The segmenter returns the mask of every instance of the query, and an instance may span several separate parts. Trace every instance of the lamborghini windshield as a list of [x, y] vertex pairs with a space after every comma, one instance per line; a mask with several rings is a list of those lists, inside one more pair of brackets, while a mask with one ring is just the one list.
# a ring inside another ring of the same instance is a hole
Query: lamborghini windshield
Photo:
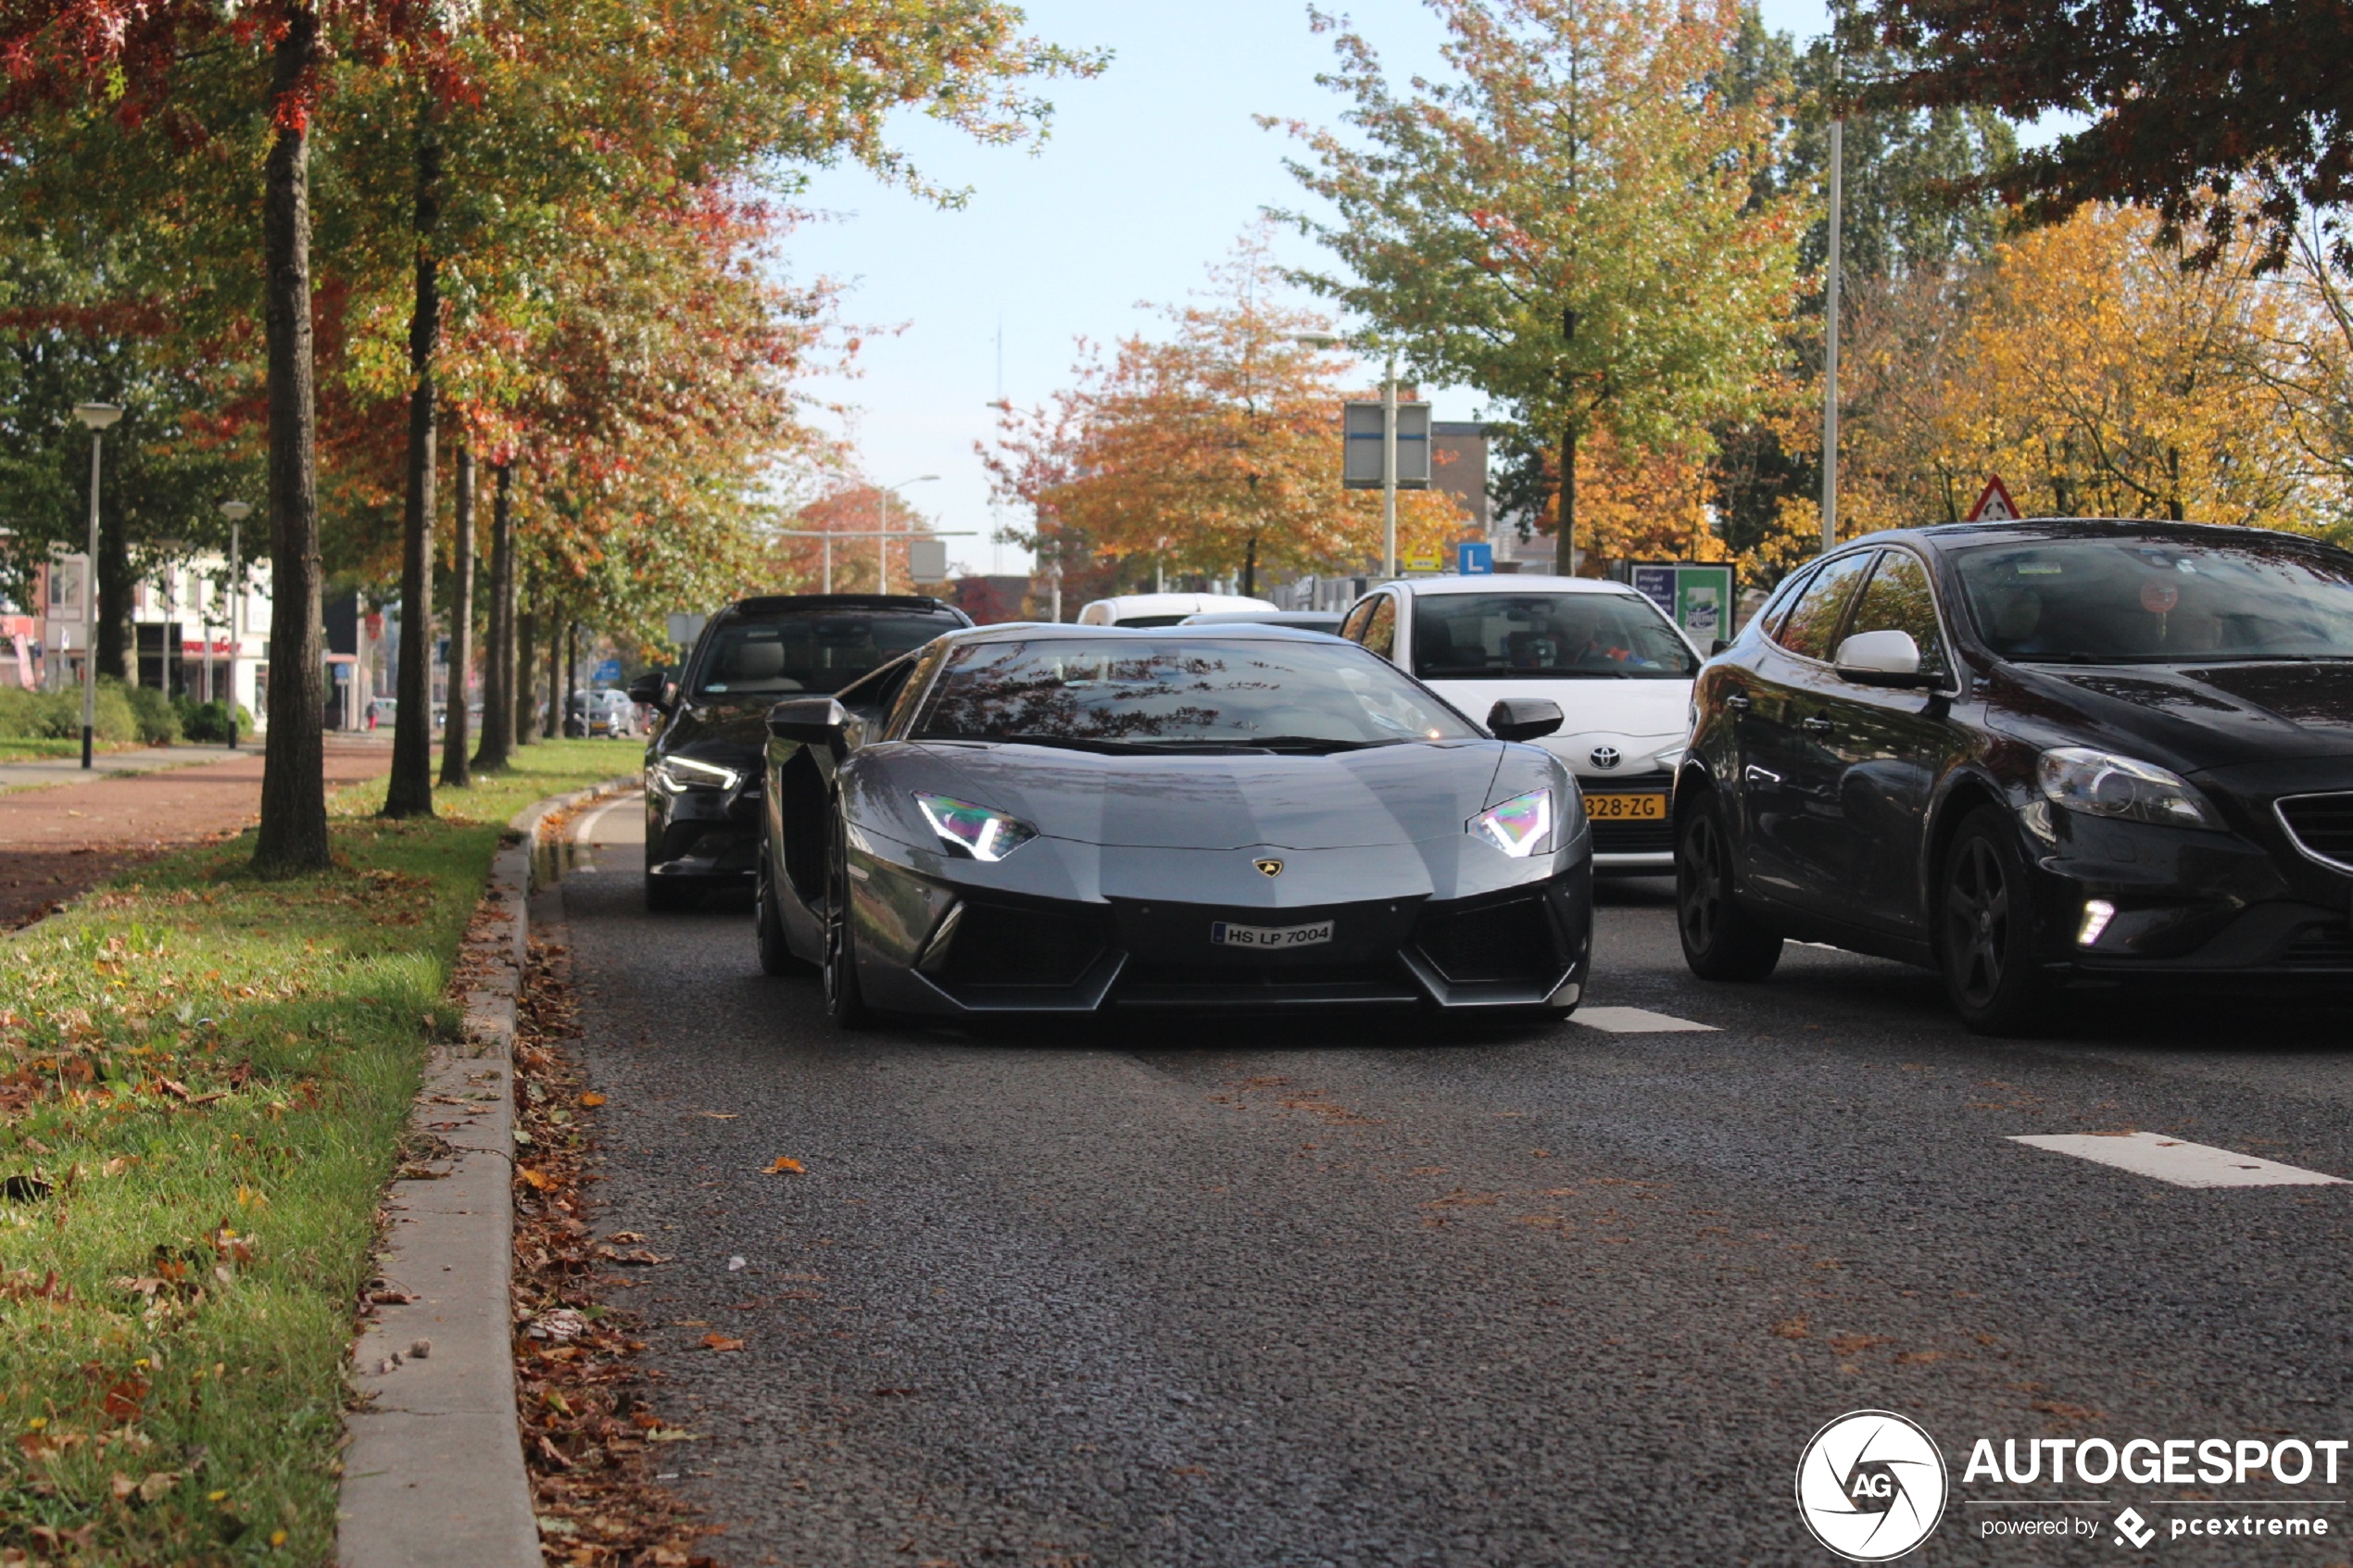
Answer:
[[996, 741], [1143, 750], [1335, 750], [1391, 744], [1477, 738], [1476, 729], [1377, 658], [1352, 645], [1285, 640], [1129, 636], [1100, 639], [1063, 638], [967, 644], [950, 655], [910, 738]]

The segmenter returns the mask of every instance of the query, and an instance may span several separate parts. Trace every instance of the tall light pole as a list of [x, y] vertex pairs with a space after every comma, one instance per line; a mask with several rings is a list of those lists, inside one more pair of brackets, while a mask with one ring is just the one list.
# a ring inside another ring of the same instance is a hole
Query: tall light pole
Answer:
[[1840, 276], [1842, 260], [1843, 118], [1832, 119], [1830, 130], [1830, 176], [1826, 270], [1826, 331], [1822, 501], [1821, 506], [1823, 547], [1828, 551], [1837, 543], [1839, 421]]
[[927, 474], [905, 481], [894, 485], [882, 488], [877, 494], [875, 524], [877, 529], [878, 594], [887, 594], [887, 547], [889, 541], [886, 503], [884, 497], [892, 495], [909, 485], [937, 481], [940, 475]]
[[1386, 579], [1397, 576], [1397, 404], [1396, 362], [1393, 351], [1387, 359], [1382, 395], [1382, 501], [1384, 557], [1383, 574]]
[[236, 673], [242, 646], [242, 614], [245, 597], [242, 580], [240, 524], [253, 510], [251, 504], [237, 500], [221, 501], [218, 509], [231, 525], [229, 576], [231, 601], [229, 619], [230, 648], [228, 667], [228, 746], [236, 750], [239, 743], [237, 721], [238, 705]]
[[119, 406], [85, 402], [75, 407], [76, 417], [89, 429], [93, 436], [88, 521], [87, 556], [83, 576], [83, 625], [85, 637], [82, 734], [82, 767], [86, 771], [94, 768], [94, 745], [96, 634], [96, 576], [100, 548], [100, 495], [102, 433], [120, 420], [123, 411]]

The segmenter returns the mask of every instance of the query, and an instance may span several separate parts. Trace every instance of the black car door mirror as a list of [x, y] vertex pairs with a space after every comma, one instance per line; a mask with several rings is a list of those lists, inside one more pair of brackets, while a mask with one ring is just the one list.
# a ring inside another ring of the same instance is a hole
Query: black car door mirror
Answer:
[[657, 669], [639, 675], [629, 684], [626, 695], [632, 703], [661, 709], [668, 708], [669, 672], [662, 669]]
[[1837, 650], [1835, 668], [1841, 677], [1858, 684], [1894, 686], [1923, 686], [1934, 684], [1934, 676], [1922, 673], [1920, 650], [1909, 633], [1897, 629], [1860, 633], [1845, 638]]
[[1708, 655], [1711, 659], [1719, 656], [1728, 650], [1731, 645], [1726, 638], [1717, 637], [1711, 643]]
[[1496, 701], [1488, 713], [1486, 726], [1497, 739], [1514, 742], [1529, 741], [1557, 732], [1565, 721], [1563, 710], [1556, 702], [1539, 698], [1506, 698]]
[[783, 700], [772, 707], [767, 719], [768, 733], [774, 738], [818, 746], [833, 746], [841, 742], [851, 715], [832, 696], [810, 696]]

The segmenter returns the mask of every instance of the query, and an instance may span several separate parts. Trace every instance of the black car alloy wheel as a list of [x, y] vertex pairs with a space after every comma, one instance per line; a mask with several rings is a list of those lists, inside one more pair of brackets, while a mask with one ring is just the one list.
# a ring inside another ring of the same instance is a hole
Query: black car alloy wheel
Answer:
[[1690, 970], [1704, 979], [1743, 982], [1762, 980], [1771, 973], [1781, 953], [1782, 938], [1761, 926], [1737, 904], [1733, 892], [1730, 846], [1715, 796], [1707, 793], [1692, 807], [1682, 825], [1677, 862], [1679, 934]]
[[1937, 947], [1952, 1006], [1972, 1031], [1992, 1034], [2014, 1034], [2037, 1020], [2047, 1004], [2047, 991], [2032, 960], [2032, 911], [2024, 862], [2015, 847], [2007, 820], [1993, 809], [1982, 809], [1965, 821], [1947, 854], [1940, 897]]
[[827, 896], [824, 933], [822, 976], [827, 1011], [836, 1023], [845, 1028], [863, 1028], [873, 1022], [873, 1015], [863, 1000], [856, 972], [854, 926], [850, 911], [850, 884], [846, 831], [837, 819], [828, 859]]

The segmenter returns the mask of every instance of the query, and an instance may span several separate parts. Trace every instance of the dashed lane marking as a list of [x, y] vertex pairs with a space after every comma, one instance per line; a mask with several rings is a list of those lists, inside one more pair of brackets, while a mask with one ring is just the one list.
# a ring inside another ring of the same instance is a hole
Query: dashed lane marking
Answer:
[[2108, 1135], [2050, 1135], [2012, 1136], [2011, 1141], [2097, 1162], [2179, 1185], [2198, 1188], [2290, 1185], [2344, 1185], [2345, 1179], [2244, 1154], [2148, 1132]]
[[1673, 1017], [1639, 1008], [1617, 1006], [1588, 1006], [1580, 1009], [1571, 1016], [1573, 1022], [1613, 1034], [1635, 1034], [1681, 1032], [1716, 1032], [1716, 1026]]

